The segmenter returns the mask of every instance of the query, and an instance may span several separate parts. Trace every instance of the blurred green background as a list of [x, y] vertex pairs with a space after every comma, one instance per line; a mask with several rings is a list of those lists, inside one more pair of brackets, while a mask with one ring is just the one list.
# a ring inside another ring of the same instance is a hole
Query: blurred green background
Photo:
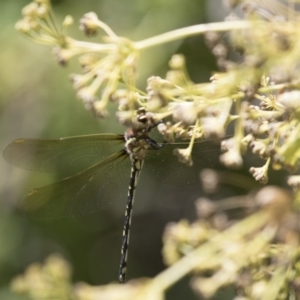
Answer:
[[[56, 62], [50, 48], [35, 44], [14, 30], [14, 25], [21, 17], [21, 8], [30, 2], [28, 0], [0, 1], [0, 23], [2, 27], [0, 34], [1, 49], [0, 54], [1, 145], [2, 150], [10, 142], [16, 138], [56, 138], [75, 135], [110, 132], [122, 134], [124, 130], [116, 121], [114, 117], [115, 107], [111, 107], [110, 119], [102, 120], [95, 119], [91, 112], [85, 110], [81, 102], [77, 100], [69, 78], [69, 73], [80, 72], [75, 59], [65, 67], [59, 66]], [[9, 293], [8, 284], [14, 276], [23, 272], [30, 263], [43, 260], [52, 252], [60, 252], [72, 264], [74, 272], [74, 282], [81, 281], [96, 285], [108, 283], [117, 279], [123, 217], [126, 195], [124, 195], [124, 203], [113, 203], [106, 211], [80, 219], [63, 219], [45, 222], [29, 220], [26, 216], [19, 215], [14, 208], [22, 196], [32, 189], [53, 182], [55, 178], [18, 169], [0, 159], [1, 168], [0, 235], [0, 299], [19, 299]], [[52, 7], [59, 21], [68, 13], [74, 17], [75, 23], [68, 32], [77, 39], [86, 39], [78, 29], [78, 21], [85, 12], [93, 11], [118, 34], [136, 40], [142, 39], [174, 29], [196, 24], [223, 20], [225, 14], [219, 1], [181, 0], [134, 0], [130, 1], [116, 0], [89, 0], [85, 1], [55, 0]], [[161, 257], [161, 235], [167, 222], [193, 217], [194, 211], [193, 200], [197, 198], [197, 193], [183, 203], [173, 203], [169, 198], [169, 192], [158, 187], [146, 177], [140, 184], [135, 206], [129, 256], [129, 279], [148, 276], [154, 276], [164, 268]], [[144, 88], [148, 76], [164, 76], [167, 69], [167, 63], [173, 52], [186, 54], [187, 66], [194, 82], [207, 81], [211, 74], [216, 68], [213, 58], [206, 47], [202, 37], [194, 37], [179, 42], [175, 42], [148, 50], [141, 56], [138, 86]], [[168, 299], [197, 299], [186, 285], [185, 281], [172, 289], [168, 295]]]

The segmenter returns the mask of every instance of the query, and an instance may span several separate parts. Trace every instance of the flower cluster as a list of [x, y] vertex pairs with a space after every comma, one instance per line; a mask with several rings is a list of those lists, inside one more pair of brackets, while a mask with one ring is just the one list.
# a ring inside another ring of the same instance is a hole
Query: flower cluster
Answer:
[[[86, 108], [94, 111], [97, 116], [106, 117], [108, 101], [114, 101], [118, 104], [117, 118], [120, 123], [126, 126], [133, 126], [137, 121], [137, 110], [141, 108], [151, 113], [153, 120], [159, 123], [158, 129], [166, 141], [171, 142], [178, 138], [191, 140], [187, 149], [180, 149], [175, 153], [183, 163], [193, 165], [191, 155], [194, 141], [201, 138], [216, 138], [223, 139], [221, 161], [226, 167], [239, 168], [243, 163], [243, 156], [249, 146], [253, 153], [266, 160], [265, 165], [259, 168], [251, 167], [250, 172], [256, 180], [264, 184], [268, 182], [268, 170], [270, 166], [276, 169], [284, 168], [293, 172], [299, 167], [300, 143], [299, 106], [300, 96], [299, 87], [300, 55], [299, 50], [300, 38], [298, 13], [275, 1], [272, 2], [272, 9], [267, 5], [260, 4], [250, 5], [241, 0], [230, 5], [241, 5], [244, 10], [244, 19], [231, 15], [225, 22], [221, 23], [193, 26], [141, 41], [135, 42], [118, 36], [92, 12], [85, 14], [80, 21], [80, 28], [89, 36], [95, 35], [101, 28], [105, 35], [103, 43], [92, 43], [75, 40], [66, 34], [65, 28], [73, 22], [69, 15], [64, 20], [61, 31], [57, 29], [49, 2], [45, 0], [36, 0], [23, 9], [23, 19], [17, 23], [17, 28], [37, 42], [54, 46], [54, 51], [59, 62], [64, 64], [77, 55], [83, 70], [83, 74], [72, 74], [71, 78], [78, 97], [82, 100]], [[164, 78], [153, 76], [148, 79], [146, 92], [140, 91], [135, 87], [137, 62], [141, 51], [147, 48], [176, 39], [195, 34], [205, 34], [207, 44], [212, 50], [222, 71], [211, 76], [209, 83], [195, 83], [190, 80], [185, 64], [185, 57], [176, 53], [169, 62], [170, 69]], [[233, 137], [226, 138], [229, 125], [234, 128]], [[239, 60], [228, 59], [240, 52]], [[226, 30], [226, 35], [220, 34]]]
[[113, 94], [117, 89], [120, 81], [128, 85], [133, 85], [135, 81], [135, 73], [138, 54], [132, 42], [125, 38], [119, 37], [104, 23], [100, 21], [95, 13], [91, 12], [84, 15], [80, 21], [80, 29], [88, 36], [95, 35], [100, 28], [106, 34], [104, 43], [93, 43], [76, 40], [67, 35], [66, 28], [72, 24], [73, 20], [71, 16], [66, 16], [60, 30], [58, 25], [57, 25], [48, 0], [36, 0], [24, 8], [22, 12], [24, 18], [16, 24], [16, 28], [37, 43], [53, 46], [53, 51], [59, 64], [65, 65], [72, 57], [78, 56], [80, 64], [83, 70], [83, 74], [73, 74], [70, 76], [74, 87], [77, 92], [77, 97], [82, 100], [86, 108], [94, 111], [99, 116], [103, 117], [107, 115], [106, 107]]
[[58, 255], [50, 255], [47, 259], [44, 265], [37, 263], [32, 264], [26, 271], [24, 275], [20, 275], [13, 280], [11, 284], [11, 288], [15, 293], [26, 296], [33, 300], [48, 299], [70, 299], [71, 291], [71, 287], [70, 283], [71, 279], [71, 270], [69, 265], [63, 258]]
[[[297, 220], [299, 216], [291, 212], [291, 195], [285, 190], [270, 186], [262, 189], [254, 195], [212, 201], [204, 198], [199, 199], [197, 203], [198, 220], [191, 224], [186, 221], [182, 221], [176, 224], [171, 224], [165, 229], [163, 254], [165, 263], [174, 267], [190, 257], [190, 264], [194, 266], [193, 270], [194, 276], [191, 283], [193, 289], [205, 299], [209, 299], [215, 296], [220, 289], [226, 286], [234, 285], [238, 293], [237, 299], [288, 299], [293, 293], [297, 293], [300, 276], [300, 270], [297, 261], [299, 254], [298, 224]], [[242, 220], [232, 218], [230, 211], [235, 209], [243, 209], [245, 214], [251, 209], [252, 215]]]
[[[197, 25], [177, 30], [144, 40], [136, 42], [118, 36], [92, 12], [84, 15], [80, 22], [80, 28], [89, 36], [95, 36], [101, 28], [105, 35], [102, 43], [90, 43], [76, 40], [67, 35], [65, 30], [72, 22], [72, 17], [66, 17], [59, 31], [48, 1], [36, 0], [22, 10], [24, 19], [17, 24], [17, 28], [36, 42], [53, 46], [58, 61], [63, 65], [77, 55], [82, 68], [82, 74], [72, 74], [71, 78], [78, 97], [83, 101], [85, 107], [93, 111], [97, 116], [106, 117], [108, 101], [117, 103], [117, 121], [125, 126], [137, 128], [142, 120], [155, 124], [167, 143], [181, 138], [189, 141], [187, 148], [174, 151], [180, 161], [191, 166], [193, 145], [199, 138], [221, 139], [222, 154], [219, 160], [228, 168], [240, 168], [243, 163], [243, 156], [248, 150], [266, 161], [261, 167], [251, 167], [250, 172], [257, 181], [264, 184], [268, 183], [268, 171], [271, 167], [277, 170], [283, 168], [293, 173], [299, 168], [300, 146], [300, 50], [300, 17], [297, 11], [275, 0], [261, 1], [227, 1], [232, 6], [239, 5], [244, 13], [243, 18], [232, 15], [224, 22]], [[171, 267], [146, 284], [147, 290], [161, 292], [155, 299], [162, 297], [162, 291], [187, 274], [194, 271], [197, 275], [193, 281], [193, 288], [206, 298], [212, 297], [221, 287], [234, 284], [240, 292], [240, 296], [250, 299], [287, 299], [293, 292], [297, 293], [300, 271], [296, 262], [299, 256], [298, 224], [295, 220], [299, 217], [292, 210], [300, 204], [300, 175], [292, 175], [287, 182], [294, 190], [293, 195], [284, 190], [273, 187], [266, 187], [253, 196], [225, 199], [216, 203], [206, 199], [198, 202], [199, 220], [192, 224], [185, 221], [168, 226], [164, 238], [164, 260]], [[164, 77], [152, 76], [148, 78], [146, 91], [141, 91], [135, 86], [138, 57], [144, 49], [197, 34], [205, 34], [207, 44], [216, 58], [220, 71], [213, 74], [208, 82], [196, 83], [190, 79], [183, 55], [177, 54], [170, 59], [168, 72]], [[233, 220], [224, 212], [229, 208], [242, 206], [254, 214], [244, 219]], [[206, 173], [207, 186], [212, 192], [217, 185], [215, 176]], [[82, 289], [95, 295], [100, 291], [83, 285]], [[143, 284], [127, 292], [140, 293]], [[228, 138], [229, 128], [234, 133]]]
[[[292, 198], [290, 193], [283, 189], [270, 186], [261, 189], [254, 195], [240, 196], [222, 199], [217, 202], [204, 198], [199, 199], [196, 204], [196, 209], [198, 213], [198, 220], [191, 224], [187, 221], [171, 224], [166, 228], [163, 240], [164, 245], [163, 252], [164, 261], [169, 267], [153, 278], [132, 280], [125, 285], [111, 284], [104, 286], [92, 286], [83, 283], [72, 285], [70, 281], [71, 274], [69, 265], [60, 257], [56, 255], [49, 256], [44, 265], [36, 263], [29, 266], [24, 275], [20, 275], [12, 281], [12, 290], [18, 294], [25, 295], [33, 300], [48, 299], [99, 299], [164, 299], [165, 291], [177, 281], [187, 274], [193, 274], [191, 285], [193, 289], [205, 299], [209, 299], [215, 296], [221, 288], [234, 285], [238, 293], [237, 299], [287, 299], [298, 292], [299, 287], [300, 271], [298, 262], [299, 256], [299, 226], [298, 222], [299, 216], [292, 211]], [[235, 209], [240, 209], [244, 211], [243, 215], [239, 214], [239, 218], [232, 218], [230, 211]], [[215, 182], [214, 174], [209, 174], [211, 181]], [[249, 211], [253, 212], [250, 216], [244, 217]]]

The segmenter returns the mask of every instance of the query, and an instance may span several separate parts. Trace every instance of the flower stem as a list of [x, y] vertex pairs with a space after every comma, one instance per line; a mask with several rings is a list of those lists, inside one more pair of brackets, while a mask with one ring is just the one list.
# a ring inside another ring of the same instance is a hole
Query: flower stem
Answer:
[[253, 24], [253, 22], [243, 21], [230, 21], [226, 22], [221, 22], [205, 24], [200, 24], [179, 29], [175, 30], [156, 36], [134, 43], [135, 49], [140, 50], [169, 42], [195, 35], [202, 34], [206, 32], [213, 31], [219, 31], [238, 30], [250, 28]]

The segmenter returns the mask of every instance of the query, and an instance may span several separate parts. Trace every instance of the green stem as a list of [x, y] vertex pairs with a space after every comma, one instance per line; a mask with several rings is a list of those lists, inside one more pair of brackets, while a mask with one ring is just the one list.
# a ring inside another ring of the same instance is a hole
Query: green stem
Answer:
[[134, 43], [134, 47], [138, 50], [140, 50], [173, 41], [188, 37], [190, 36], [202, 34], [211, 31], [221, 32], [225, 31], [247, 29], [253, 26], [253, 22], [245, 21], [229, 21], [227, 22], [222, 22], [196, 25], [183, 28], [172, 31], [140, 41]]
[[72, 39], [69, 38], [70, 43], [74, 46], [90, 52], [92, 51], [99, 52], [110, 52], [116, 49], [116, 45], [114, 44], [105, 44], [86, 42], [80, 41]]

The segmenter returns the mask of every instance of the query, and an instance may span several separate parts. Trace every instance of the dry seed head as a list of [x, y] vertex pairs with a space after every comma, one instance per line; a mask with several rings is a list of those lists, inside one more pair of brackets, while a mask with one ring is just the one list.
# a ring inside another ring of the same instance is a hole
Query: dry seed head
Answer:
[[22, 15], [25, 17], [29, 17], [33, 18], [37, 16], [38, 4], [33, 2], [32, 2], [26, 6], [22, 9]]
[[17, 22], [15, 26], [15, 29], [25, 34], [30, 34], [30, 31], [36, 31], [38, 30], [40, 26], [38, 22], [36, 20], [29, 17], [25, 17], [25, 18]]
[[226, 228], [228, 227], [229, 223], [228, 216], [224, 213], [220, 212], [214, 215], [213, 215], [211, 223], [214, 228], [220, 231], [222, 231]]
[[68, 27], [72, 25], [73, 25], [74, 21], [73, 17], [71, 15], [67, 15], [64, 19], [62, 24], [63, 24], [64, 27]]
[[18, 294], [26, 294], [28, 291], [26, 281], [23, 276], [19, 275], [12, 279], [12, 280], [10, 284], [10, 287], [12, 291]]
[[164, 136], [164, 140], [170, 143], [173, 143], [175, 139], [174, 137], [175, 131], [174, 133], [174, 128], [170, 122], [165, 122], [167, 123], [160, 123], [157, 127], [158, 131]]
[[201, 120], [202, 125], [204, 134], [207, 137], [216, 138], [220, 138], [225, 136], [225, 129], [224, 122], [218, 117], [205, 117], [201, 118]]
[[80, 30], [84, 32], [87, 36], [93, 36], [97, 34], [97, 31], [99, 27], [99, 20], [97, 14], [93, 12], [88, 12], [90, 13], [86, 13], [80, 20]]
[[129, 102], [127, 97], [123, 97], [123, 98], [118, 99], [118, 109], [119, 111], [123, 111], [123, 112], [129, 109]]
[[37, 10], [37, 16], [41, 19], [43, 19], [48, 15], [49, 11], [49, 7], [45, 5], [40, 5]]
[[71, 269], [70, 265], [59, 255], [55, 254], [50, 256], [46, 259], [44, 267], [43, 266], [44, 271], [53, 277], [59, 279], [65, 279], [69, 280], [71, 275]]
[[171, 70], [167, 72], [166, 76], [166, 80], [167, 80], [175, 85], [179, 86], [184, 85], [186, 85], [186, 79], [187, 81], [186, 74], [181, 70]]
[[81, 55], [79, 58], [79, 62], [81, 66], [84, 70], [85, 72], [89, 72], [100, 59], [99, 60], [99, 56], [93, 53], [88, 53]]
[[209, 31], [205, 32], [205, 40], [208, 46], [212, 48], [215, 45], [219, 42], [221, 37], [220, 33], [213, 31]]
[[[107, 118], [105, 117], [109, 116], [109, 112], [106, 109], [107, 104], [101, 101], [97, 101], [92, 104], [92, 108], [95, 113], [97, 117], [102, 118]], [[89, 105], [88, 105], [84, 107], [86, 107], [86, 109], [90, 109], [89, 106]]]
[[252, 134], [249, 134], [244, 137], [243, 138], [241, 141], [241, 145], [242, 144], [244, 148], [248, 147], [249, 143], [252, 141], [253, 141], [254, 138]]
[[216, 212], [217, 208], [217, 207], [216, 203], [207, 198], [198, 198], [196, 202], [196, 206], [197, 214], [200, 219], [204, 218], [206, 219], [211, 216]]
[[169, 60], [169, 65], [171, 69], [182, 69], [185, 65], [185, 57], [182, 55], [177, 54], [172, 56], [170, 62]]
[[288, 185], [294, 188], [299, 188], [300, 186], [300, 175], [292, 175], [294, 176], [289, 176], [287, 182]]
[[175, 121], [181, 121], [188, 125], [194, 124], [196, 122], [197, 114], [197, 109], [194, 103], [195, 102], [182, 102], [180, 103], [174, 103], [173, 108], [173, 117]]
[[54, 48], [53, 47], [53, 52], [59, 64], [60, 64], [63, 66], [65, 66], [70, 59], [76, 55], [76, 53], [70, 48], [63, 48], [59, 46]]
[[[126, 101], [127, 104], [128, 95], [128, 91], [125, 89], [118, 89], [112, 94], [111, 99], [111, 100], [118, 103], [119, 105], [121, 101]], [[121, 108], [120, 110], [122, 110]]]
[[202, 169], [200, 173], [200, 179], [203, 190], [205, 193], [210, 194], [215, 193], [218, 188], [219, 182], [219, 177], [217, 172], [212, 169]]
[[92, 104], [97, 100], [94, 90], [89, 87], [84, 87], [80, 89], [79, 89], [77, 93], [77, 97], [82, 100], [84, 104], [87, 109], [91, 109], [92, 108]]
[[179, 162], [187, 165], [188, 166], [192, 166], [193, 164], [192, 158], [191, 156], [191, 152], [189, 148], [187, 148], [181, 149], [177, 148], [173, 150], [173, 154], [177, 156], [179, 160]]
[[295, 90], [293, 91], [287, 91], [279, 95], [278, 94], [277, 100], [278, 102], [288, 108], [294, 109], [298, 109], [299, 108], [300, 98], [300, 91]]
[[156, 76], [152, 76], [147, 79], [147, 89], [146, 89], [148, 93], [152, 91], [155, 91], [160, 92], [161, 88], [173, 88], [174, 86], [173, 84], [166, 80], [161, 78], [162, 77]]
[[255, 282], [250, 286], [250, 290], [251, 298], [254, 299], [262, 299], [268, 284], [266, 281], [262, 280]]
[[257, 134], [267, 134], [269, 132], [270, 126], [270, 122], [268, 121], [262, 121], [257, 130]]
[[128, 111], [118, 111], [116, 114], [117, 119], [120, 124], [125, 126], [128, 127], [133, 127], [136, 122], [134, 121], [135, 119], [135, 115], [134, 111], [130, 111], [132, 110]]
[[223, 140], [221, 143], [221, 150], [224, 151], [229, 151], [229, 150], [234, 148], [235, 146], [235, 139], [233, 138], [228, 138], [230, 139]]
[[86, 76], [84, 75], [74, 74], [72, 74], [69, 76], [71, 81], [73, 84], [74, 89], [79, 90], [87, 83], [86, 78]]
[[152, 94], [151, 92], [149, 93], [148, 94], [149, 97], [147, 103], [147, 108], [151, 111], [157, 111], [161, 108], [165, 106], [166, 104], [162, 96], [154, 92]]
[[241, 167], [243, 163], [243, 160], [241, 155], [237, 149], [230, 149], [230, 150], [220, 155], [220, 162], [226, 166], [230, 168], [232, 168], [237, 169]]
[[289, 211], [290, 211], [292, 200], [291, 194], [287, 191], [281, 188], [279, 188], [275, 186], [269, 186], [262, 188], [255, 196], [255, 200], [258, 205], [265, 208], [266, 209], [271, 213], [274, 220], [278, 221], [282, 219], [283, 216], [284, 218]]
[[249, 171], [252, 175], [256, 181], [260, 182], [262, 184], [266, 184], [268, 181], [268, 175], [267, 173], [268, 169], [264, 166], [263, 167], [259, 167], [255, 168], [256, 167], [251, 167]]
[[253, 153], [258, 155], [262, 157], [266, 157], [266, 153], [267, 147], [269, 143], [269, 139], [265, 139], [267, 140], [255, 140], [251, 142], [249, 146]]
[[240, 151], [239, 141], [235, 138], [234, 137], [229, 139], [221, 141], [221, 150], [226, 152], [221, 155], [220, 154], [220, 159], [221, 163], [230, 168], [234, 168], [237, 169], [241, 167], [243, 163], [243, 160]]
[[216, 57], [221, 58], [225, 58], [228, 54], [228, 50], [225, 46], [225, 45], [220, 43], [216, 45], [212, 50], [213, 53]]

